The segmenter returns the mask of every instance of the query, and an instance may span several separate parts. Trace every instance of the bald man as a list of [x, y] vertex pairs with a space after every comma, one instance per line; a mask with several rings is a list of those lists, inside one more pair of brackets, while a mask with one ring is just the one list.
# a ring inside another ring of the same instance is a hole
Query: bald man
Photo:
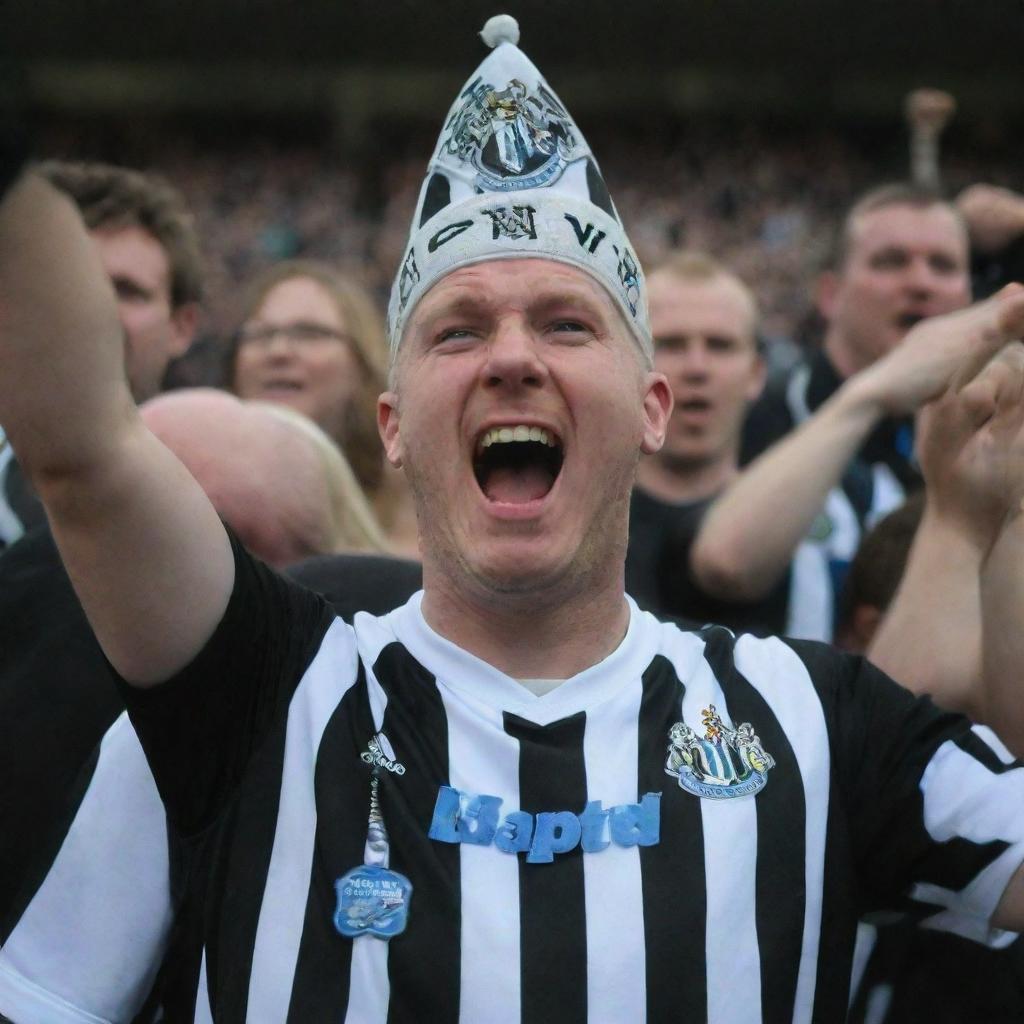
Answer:
[[705, 592], [694, 579], [690, 566], [690, 548], [708, 506], [738, 474], [743, 419], [750, 404], [758, 398], [765, 382], [766, 366], [757, 338], [758, 306], [749, 288], [725, 266], [699, 252], [680, 252], [647, 275], [655, 368], [666, 375], [675, 402], [662, 449], [641, 459], [630, 503], [629, 540], [626, 561], [626, 589], [644, 610], [699, 623], [713, 621], [742, 632], [781, 633], [786, 609], [786, 588], [778, 588], [762, 601], [747, 603], [721, 601]]
[[[267, 405], [242, 401], [221, 390], [204, 388], [170, 392], [150, 400], [141, 409], [146, 425], [176, 454], [210, 498], [217, 511], [250, 550], [272, 566], [283, 567], [317, 554], [336, 551], [341, 545], [332, 511], [330, 474], [336, 477], [348, 469], [338, 450], [326, 436], [319, 448], [312, 439], [313, 423], [308, 434]], [[353, 538], [346, 548], [380, 550], [384, 539], [372, 529], [371, 513], [357, 490], [350, 493], [349, 502], [357, 505], [364, 538]]]

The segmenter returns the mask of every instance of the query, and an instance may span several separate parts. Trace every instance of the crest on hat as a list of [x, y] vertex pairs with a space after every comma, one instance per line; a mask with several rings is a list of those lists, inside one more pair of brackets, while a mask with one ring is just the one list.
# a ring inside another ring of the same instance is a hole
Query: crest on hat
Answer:
[[561, 175], [568, 163], [579, 157], [580, 137], [569, 115], [556, 96], [541, 83], [533, 90], [515, 77], [501, 90], [477, 77], [464, 91], [443, 130], [441, 144], [445, 152], [471, 164], [477, 173], [477, 186], [486, 191], [506, 191], [544, 186]]

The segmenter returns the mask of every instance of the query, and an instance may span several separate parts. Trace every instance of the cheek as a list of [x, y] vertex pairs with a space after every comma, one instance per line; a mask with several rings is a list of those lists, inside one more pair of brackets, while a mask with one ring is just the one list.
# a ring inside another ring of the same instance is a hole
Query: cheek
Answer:
[[323, 353], [311, 352], [304, 356], [312, 387], [325, 395], [337, 399], [348, 399], [355, 394], [363, 382], [363, 374], [357, 362], [351, 354], [345, 351], [330, 351]]
[[947, 282], [941, 289], [944, 299], [942, 312], [951, 312], [964, 307], [970, 303], [971, 299], [969, 284], [963, 280], [958, 279]]
[[129, 303], [121, 302], [118, 306], [120, 321], [128, 331], [145, 332], [152, 332], [170, 321], [168, 313], [162, 306], [136, 303]]
[[234, 390], [242, 397], [246, 397], [253, 382], [254, 375], [260, 364], [261, 360], [260, 356], [247, 348], [240, 348], [237, 353], [234, 363], [232, 385]]

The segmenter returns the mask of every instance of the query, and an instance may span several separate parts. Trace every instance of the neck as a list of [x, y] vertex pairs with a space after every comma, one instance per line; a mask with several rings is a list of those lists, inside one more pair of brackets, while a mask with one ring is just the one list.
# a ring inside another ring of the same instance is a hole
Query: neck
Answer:
[[420, 558], [418, 525], [411, 492], [403, 473], [385, 464], [381, 484], [374, 498], [374, 510], [385, 533], [389, 544], [389, 553], [416, 560]]
[[629, 624], [629, 609], [624, 597], [623, 568], [618, 562], [615, 579], [578, 581], [574, 595], [567, 595], [556, 587], [549, 592], [510, 593], [489, 591], [481, 585], [470, 587], [456, 582], [425, 560], [423, 614], [431, 629], [513, 678], [566, 679], [600, 662], [618, 647]]
[[856, 358], [854, 346], [850, 345], [841, 333], [832, 328], [828, 329], [823, 342], [824, 351], [840, 378], [846, 380], [865, 368], [867, 364]]
[[738, 475], [738, 456], [733, 452], [727, 457], [723, 457], [703, 463], [686, 463], [658, 455], [649, 457], [641, 461], [637, 473], [637, 484], [641, 490], [662, 501], [671, 504], [690, 503], [717, 495]]

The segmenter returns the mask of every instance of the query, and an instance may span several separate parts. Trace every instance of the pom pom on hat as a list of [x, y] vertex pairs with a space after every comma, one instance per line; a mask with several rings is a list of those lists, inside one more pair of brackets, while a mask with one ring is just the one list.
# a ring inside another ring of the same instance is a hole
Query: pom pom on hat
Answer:
[[494, 48], [503, 43], [518, 44], [520, 36], [519, 26], [515, 18], [506, 14], [502, 14], [490, 17], [479, 34], [484, 42], [488, 47]]

